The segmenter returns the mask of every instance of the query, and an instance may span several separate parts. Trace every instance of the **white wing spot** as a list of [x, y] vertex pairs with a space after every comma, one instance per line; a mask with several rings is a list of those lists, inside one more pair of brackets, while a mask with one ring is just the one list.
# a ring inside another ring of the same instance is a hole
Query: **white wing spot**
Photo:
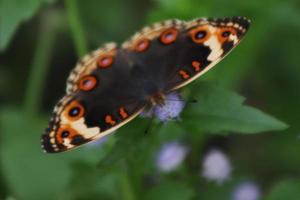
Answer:
[[223, 51], [221, 47], [220, 43], [217, 38], [217, 37], [213, 35], [213, 36], [209, 37], [211, 38], [205, 42], [204, 45], [209, 47], [211, 50], [211, 52], [208, 57], [207, 60], [212, 61], [216, 60], [218, 58], [222, 55]]

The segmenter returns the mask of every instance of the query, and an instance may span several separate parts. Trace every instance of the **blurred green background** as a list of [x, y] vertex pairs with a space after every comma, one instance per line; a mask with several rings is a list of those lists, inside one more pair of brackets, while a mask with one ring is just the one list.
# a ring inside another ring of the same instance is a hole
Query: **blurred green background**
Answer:
[[[108, 1], [84, 0], [0, 0], [0, 199], [122, 199], [126, 200], [153, 199], [192, 199], [225, 200], [234, 199], [233, 194], [237, 186], [244, 181], [252, 181], [260, 191], [260, 197], [245, 200], [254, 200], [258, 199], [275, 200], [287, 199], [300, 200], [300, 89], [299, 43], [300, 31], [300, 2], [296, 0], [283, 1], [277, 0], [253, 1], [229, 0], [112, 0]], [[66, 153], [51, 155], [44, 154], [40, 147], [40, 136], [46, 127], [56, 101], [64, 94], [66, 78], [79, 57], [109, 41], [122, 42], [142, 27], [153, 22], [173, 18], [188, 20], [199, 17], [240, 16], [247, 16], [252, 22], [251, 28], [245, 38], [237, 48], [216, 67], [186, 88], [184, 92], [186, 98], [196, 98], [199, 103], [186, 106], [179, 122], [155, 123], [150, 134], [145, 135], [144, 132], [149, 120], [140, 118], [135, 120], [119, 130], [100, 144], [89, 145]], [[204, 157], [211, 148], [217, 148], [228, 156], [232, 169], [231, 176], [221, 184], [206, 179], [202, 174]], [[170, 172], [160, 171], [155, 159], [162, 145], [171, 141], [178, 141], [188, 147], [189, 151], [180, 165]]]

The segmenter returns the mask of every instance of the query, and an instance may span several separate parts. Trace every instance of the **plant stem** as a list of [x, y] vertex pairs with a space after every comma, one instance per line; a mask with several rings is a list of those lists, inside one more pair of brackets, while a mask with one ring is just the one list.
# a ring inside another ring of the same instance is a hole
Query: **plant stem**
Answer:
[[75, 45], [78, 56], [83, 56], [87, 51], [87, 44], [84, 35], [84, 33], [80, 18], [78, 10], [78, 7], [77, 0], [65, 0], [65, 5], [67, 13], [71, 31], [72, 35]]
[[36, 116], [41, 106], [42, 96], [43, 90], [45, 87], [45, 82], [46, 76], [49, 66], [52, 50], [54, 46], [55, 37], [57, 29], [56, 23], [55, 19], [58, 19], [56, 17], [52, 18], [55, 13], [47, 13], [41, 21], [40, 27], [40, 31], [39, 35], [37, 39], [32, 65], [29, 75], [28, 79], [28, 83], [25, 95], [24, 104], [24, 109], [25, 113], [31, 116]]
[[135, 200], [134, 192], [132, 187], [130, 177], [128, 175], [128, 168], [127, 170], [128, 165], [127, 167], [124, 160], [123, 166], [124, 166], [123, 170], [120, 170], [120, 186], [122, 197], [122, 199], [127, 200]]

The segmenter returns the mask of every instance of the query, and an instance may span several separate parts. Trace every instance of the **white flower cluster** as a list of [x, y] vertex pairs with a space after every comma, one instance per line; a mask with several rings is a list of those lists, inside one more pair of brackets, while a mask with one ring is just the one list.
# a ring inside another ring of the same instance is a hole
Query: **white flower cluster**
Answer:
[[202, 162], [203, 166], [202, 176], [206, 178], [208, 180], [218, 182], [216, 183], [221, 184], [225, 181], [230, 178], [231, 173], [232, 169], [231, 164], [228, 158], [224, 153], [219, 150], [215, 149], [208, 151], [208, 153], [204, 156], [203, 163]]
[[253, 182], [242, 182], [244, 183], [240, 183], [234, 190], [232, 198], [234, 200], [257, 200], [261, 199], [261, 192], [259, 186]]
[[170, 121], [170, 120], [178, 118], [180, 114], [185, 106], [185, 101], [180, 98], [179, 94], [175, 93], [171, 93], [166, 96], [165, 106], [158, 106], [154, 107], [153, 111], [155, 116], [161, 121], [163, 122]]
[[174, 170], [175, 169], [182, 163], [186, 156], [188, 152], [188, 148], [179, 142], [173, 141], [174, 142], [170, 142], [163, 145], [157, 155], [156, 160], [156, 164], [158, 169], [162, 172], [169, 172]]
[[165, 101], [163, 106], [159, 105], [158, 105], [154, 107], [150, 110], [145, 111], [142, 113], [141, 114], [142, 117], [152, 117], [154, 116], [160, 120], [160, 121], [165, 122], [175, 119], [179, 118], [179, 116], [185, 106], [185, 102], [180, 96], [178, 93], [173, 92], [165, 96]]

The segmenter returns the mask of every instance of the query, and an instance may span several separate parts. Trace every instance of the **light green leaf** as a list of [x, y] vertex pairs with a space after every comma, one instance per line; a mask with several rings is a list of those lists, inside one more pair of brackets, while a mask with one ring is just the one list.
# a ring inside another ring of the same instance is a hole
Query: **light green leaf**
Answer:
[[42, 3], [47, 2], [52, 2], [55, 0], [26, 0], [22, 1], [18, 0], [1, 0], [0, 7], [0, 51], [3, 51], [5, 49], [12, 38], [19, 25], [23, 22], [31, 18], [38, 10], [42, 4]]
[[164, 141], [175, 140], [181, 137], [185, 134], [185, 129], [180, 126], [181, 122], [171, 122], [173, 121], [166, 123], [162, 125], [159, 129], [159, 136], [160, 140]]
[[148, 200], [163, 200], [167, 199], [178, 200], [187, 200], [192, 199], [195, 195], [193, 190], [185, 185], [181, 183], [175, 182], [164, 182], [150, 189], [148, 193], [146, 193], [145, 199]]
[[300, 181], [292, 180], [286, 180], [278, 183], [274, 186], [270, 193], [265, 199], [266, 200], [282, 200], [286, 199], [291, 200], [299, 200], [300, 198], [300, 189], [299, 191], [300, 185]]
[[266, 131], [281, 130], [288, 128], [286, 124], [254, 107], [243, 105], [244, 97], [221, 87], [202, 82], [194, 87], [192, 93], [192, 99], [196, 99], [198, 103], [188, 105], [182, 116], [185, 127], [194, 132], [201, 131], [206, 131], [214, 133], [225, 132], [230, 131], [240, 133], [257, 133]]

